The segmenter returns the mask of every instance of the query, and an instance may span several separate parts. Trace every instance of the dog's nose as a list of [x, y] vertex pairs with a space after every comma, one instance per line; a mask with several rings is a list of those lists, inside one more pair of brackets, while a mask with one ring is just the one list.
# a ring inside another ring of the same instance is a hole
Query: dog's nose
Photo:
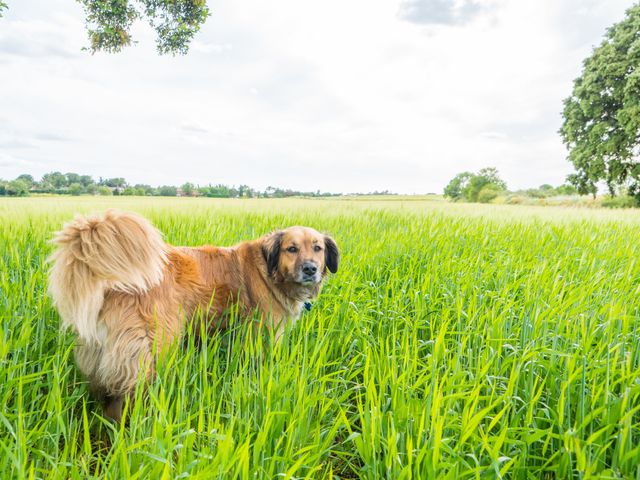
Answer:
[[310, 276], [315, 274], [316, 273], [318, 269], [316, 265], [312, 263], [308, 262], [307, 262], [303, 264], [302, 269], [303, 273]]

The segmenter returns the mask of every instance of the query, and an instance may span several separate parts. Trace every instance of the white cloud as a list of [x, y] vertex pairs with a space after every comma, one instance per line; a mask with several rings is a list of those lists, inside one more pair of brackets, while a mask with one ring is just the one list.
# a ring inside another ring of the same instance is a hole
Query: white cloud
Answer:
[[557, 133], [562, 105], [585, 57], [610, 24], [620, 19], [632, 0], [575, 0], [527, 2], [516, 0], [405, 0], [394, 2], [344, 1], [267, 3], [254, 0], [220, 3], [197, 37], [186, 57], [157, 57], [152, 30], [141, 24], [133, 32], [138, 45], [114, 56], [80, 51], [86, 43], [81, 7], [66, 0], [23, 0], [11, 3], [5, 19], [0, 19], [0, 132], [13, 132], [0, 137], [0, 177], [11, 178], [21, 173], [42, 174], [49, 170], [74, 171], [100, 176], [124, 176], [134, 183], [245, 183], [259, 187], [271, 185], [314, 190], [351, 191], [390, 190], [404, 192], [438, 192], [457, 172], [495, 165], [513, 188], [562, 182], [571, 169]]
[[44, 59], [60, 57], [69, 59], [80, 55], [82, 45], [74, 43], [78, 40], [77, 35], [74, 39], [73, 31], [77, 25], [78, 20], [63, 14], [53, 14], [48, 19], [18, 20], [2, 19], [2, 29], [0, 29], [0, 55], [29, 59]]
[[399, 6], [398, 15], [401, 19], [420, 24], [447, 25], [464, 24], [469, 22], [488, 10], [489, 5], [476, 0], [402, 0]]

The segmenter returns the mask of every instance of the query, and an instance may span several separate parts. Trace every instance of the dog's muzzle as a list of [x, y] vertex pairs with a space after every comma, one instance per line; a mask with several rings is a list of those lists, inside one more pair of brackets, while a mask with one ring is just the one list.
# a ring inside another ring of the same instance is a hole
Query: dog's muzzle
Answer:
[[304, 262], [300, 270], [299, 275], [299, 279], [300, 283], [316, 283], [320, 281], [320, 276], [319, 272], [318, 267], [315, 263], [311, 262]]

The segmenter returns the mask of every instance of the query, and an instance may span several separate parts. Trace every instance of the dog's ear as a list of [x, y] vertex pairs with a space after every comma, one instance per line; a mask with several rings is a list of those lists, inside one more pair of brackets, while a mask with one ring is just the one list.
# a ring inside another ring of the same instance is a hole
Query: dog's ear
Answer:
[[271, 276], [277, 268], [278, 264], [282, 239], [283, 233], [282, 231], [277, 231], [268, 235], [265, 239], [262, 245], [262, 250], [267, 266], [268, 275]]
[[336, 273], [338, 270], [339, 260], [340, 254], [336, 242], [330, 236], [326, 235], [324, 236], [325, 248], [325, 264], [331, 273]]

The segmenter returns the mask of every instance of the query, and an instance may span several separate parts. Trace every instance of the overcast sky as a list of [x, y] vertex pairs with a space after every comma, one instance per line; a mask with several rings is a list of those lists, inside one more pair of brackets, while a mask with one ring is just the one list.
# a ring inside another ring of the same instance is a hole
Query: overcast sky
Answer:
[[91, 54], [80, 49], [87, 45], [82, 8], [75, 0], [8, 0], [9, 9], [0, 21], [0, 178], [11, 179], [23, 172], [37, 176], [55, 170], [106, 177], [123, 176], [131, 183], [170, 184], [242, 183], [261, 188], [271, 185], [300, 189], [342, 192], [388, 190], [404, 193], [441, 192], [450, 178], [458, 172], [496, 166], [511, 189], [561, 183], [572, 170], [557, 132], [561, 124], [562, 100], [570, 93], [573, 79], [580, 74], [582, 61], [600, 41], [607, 27], [621, 19], [634, 0], [387, 0], [260, 1], [256, 0], [208, 1], [213, 12], [185, 57], [157, 56], [152, 30], [140, 24], [133, 31], [138, 44], [119, 54]]

